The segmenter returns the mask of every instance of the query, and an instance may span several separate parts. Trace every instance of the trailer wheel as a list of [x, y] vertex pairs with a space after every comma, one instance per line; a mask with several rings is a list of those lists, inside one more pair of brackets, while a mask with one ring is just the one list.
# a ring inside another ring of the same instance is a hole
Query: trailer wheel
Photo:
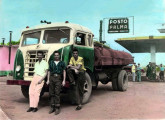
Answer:
[[119, 90], [118, 87], [118, 72], [116, 73], [114, 73], [112, 77], [112, 87], [114, 91], [118, 91]]
[[121, 70], [118, 76], [118, 87], [120, 91], [126, 91], [128, 86], [128, 76], [125, 70]]
[[29, 98], [29, 86], [22, 85], [21, 88], [22, 94], [23, 94], [25, 98]]
[[85, 71], [85, 76], [86, 78], [84, 86], [84, 90], [83, 103], [84, 104], [88, 102], [91, 95], [92, 89], [92, 84], [91, 79], [88, 73], [86, 72]]
[[[23, 94], [25, 98], [29, 98], [29, 86], [22, 85], [21, 88], [22, 94]], [[45, 91], [43, 87], [40, 94], [40, 98], [41, 97], [43, 96]]]

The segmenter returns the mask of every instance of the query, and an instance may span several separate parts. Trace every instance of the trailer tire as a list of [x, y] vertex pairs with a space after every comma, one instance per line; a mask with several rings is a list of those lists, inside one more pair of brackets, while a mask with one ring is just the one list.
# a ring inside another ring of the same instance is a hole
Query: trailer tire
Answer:
[[82, 100], [83, 104], [84, 104], [88, 102], [91, 95], [92, 89], [92, 82], [90, 77], [88, 73], [86, 71], [85, 74], [86, 79], [85, 82], [86, 80], [84, 87], [84, 91], [83, 102]]
[[128, 76], [125, 70], [121, 70], [119, 73], [118, 78], [118, 87], [120, 91], [126, 91], [128, 87]]
[[118, 87], [118, 73], [114, 73], [112, 79], [112, 87], [114, 91], [118, 91], [119, 90]]
[[23, 94], [25, 98], [29, 98], [29, 86], [22, 85], [21, 88], [22, 94]]
[[[29, 98], [29, 86], [22, 85], [21, 88], [22, 94], [23, 94], [25, 98]], [[43, 96], [45, 91], [43, 87], [40, 94], [40, 98], [41, 97]]]

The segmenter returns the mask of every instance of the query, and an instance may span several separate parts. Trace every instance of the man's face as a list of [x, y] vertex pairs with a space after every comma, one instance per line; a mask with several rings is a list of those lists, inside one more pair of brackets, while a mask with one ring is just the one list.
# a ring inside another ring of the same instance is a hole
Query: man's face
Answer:
[[55, 53], [54, 55], [54, 59], [57, 60], [59, 60], [60, 56], [59, 53]]
[[76, 58], [78, 57], [78, 52], [77, 51], [73, 51], [73, 57]]
[[43, 57], [43, 54], [42, 53], [38, 53], [37, 56], [37, 57], [40, 61]]

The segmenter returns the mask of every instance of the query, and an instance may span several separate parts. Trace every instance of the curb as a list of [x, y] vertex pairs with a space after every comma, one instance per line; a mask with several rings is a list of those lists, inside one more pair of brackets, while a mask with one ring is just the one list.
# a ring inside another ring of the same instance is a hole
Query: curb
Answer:
[[11, 120], [7, 115], [2, 109], [0, 105], [0, 120]]

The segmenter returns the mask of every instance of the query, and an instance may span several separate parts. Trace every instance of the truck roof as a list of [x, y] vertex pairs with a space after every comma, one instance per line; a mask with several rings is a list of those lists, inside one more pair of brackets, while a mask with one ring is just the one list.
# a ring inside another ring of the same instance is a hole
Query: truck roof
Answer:
[[23, 29], [22, 32], [34, 30], [46, 28], [61, 27], [67, 27], [77, 30], [87, 32], [92, 33], [91, 30], [86, 27], [82, 26], [78, 24], [68, 23], [64, 23], [60, 22], [58, 23], [44, 24], [39, 25], [29, 28], [31, 27]]

